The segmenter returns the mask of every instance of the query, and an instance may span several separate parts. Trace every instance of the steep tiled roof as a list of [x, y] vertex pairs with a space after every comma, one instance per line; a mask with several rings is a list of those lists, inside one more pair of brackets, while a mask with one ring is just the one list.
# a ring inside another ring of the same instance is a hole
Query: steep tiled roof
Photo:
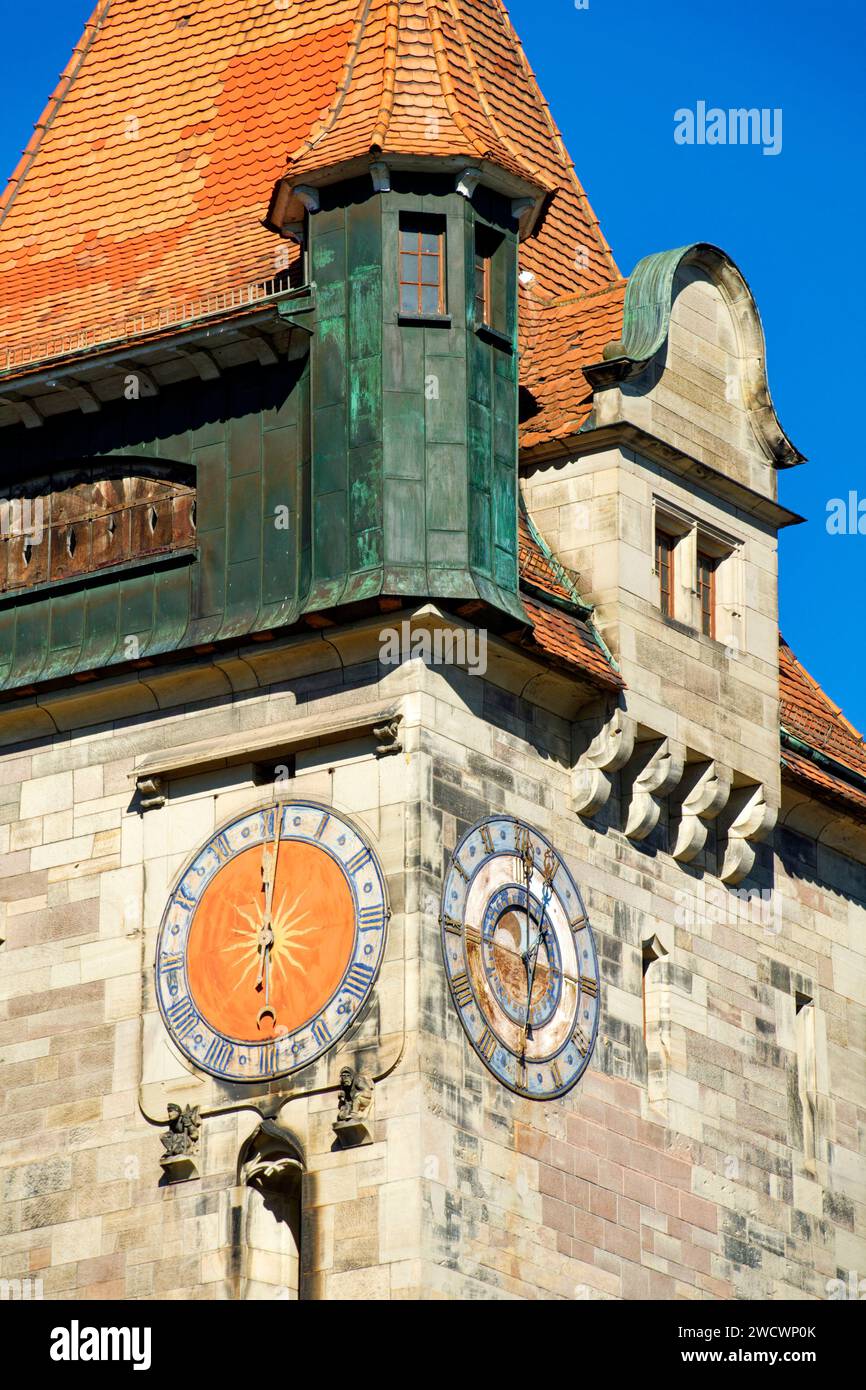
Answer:
[[520, 430], [521, 449], [524, 455], [541, 450], [578, 432], [586, 422], [592, 406], [592, 390], [581, 368], [601, 361], [604, 347], [621, 335], [626, 281], [619, 280], [608, 287], [580, 297], [569, 297], [550, 305], [536, 306], [527, 302], [529, 295], [523, 294], [521, 306], [524, 316], [524, 359], [522, 363], [522, 384], [529, 409], [525, 411]]
[[860, 734], [808, 673], [783, 639], [780, 649], [780, 672], [781, 722], [783, 734], [782, 766], [788, 774], [808, 784], [817, 794], [845, 802], [860, 813], [866, 813], [866, 744]]
[[574, 668], [591, 681], [612, 690], [623, 690], [624, 683], [601, 640], [571, 578], [543, 542], [522, 504], [519, 514], [519, 564], [524, 606], [533, 624], [532, 642], [549, 656]]
[[15, 370], [83, 346], [133, 338], [262, 296], [283, 268], [288, 246], [262, 227], [274, 185], [285, 171], [309, 177], [314, 167], [365, 152], [459, 155], [493, 163], [548, 192], [548, 200], [534, 236], [524, 245], [522, 263], [536, 275], [532, 293], [540, 301], [595, 290], [619, 275], [500, 0], [196, 0], [101, 0], [0, 202], [0, 370]]

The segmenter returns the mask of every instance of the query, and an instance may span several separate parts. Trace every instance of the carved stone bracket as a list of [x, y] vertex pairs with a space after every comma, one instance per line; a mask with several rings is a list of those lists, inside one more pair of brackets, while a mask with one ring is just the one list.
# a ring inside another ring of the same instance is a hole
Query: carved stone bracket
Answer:
[[374, 727], [373, 732], [374, 736], [377, 741], [376, 752], [377, 757], [384, 757], [398, 754], [403, 750], [403, 745], [399, 736], [400, 730], [400, 718], [391, 721]]
[[338, 1142], [344, 1148], [367, 1145], [373, 1142], [371, 1109], [374, 1089], [372, 1078], [368, 1074], [346, 1067], [341, 1071], [340, 1078], [341, 1091], [338, 1106], [338, 1116], [332, 1127]]
[[756, 855], [756, 845], [766, 839], [775, 827], [780, 809], [768, 802], [765, 789], [762, 785], [739, 788], [733, 793], [725, 815], [727, 837], [724, 860], [720, 875], [723, 882], [736, 885], [748, 876], [754, 866]]
[[142, 811], [162, 808], [165, 804], [167, 797], [166, 785], [164, 780], [159, 776], [144, 777], [138, 778], [137, 787], [140, 797], [140, 803]]
[[198, 1163], [200, 1124], [200, 1108], [187, 1105], [184, 1110], [178, 1104], [168, 1103], [169, 1132], [161, 1137], [164, 1152], [160, 1160], [166, 1179], [172, 1183], [189, 1180], [199, 1176]]
[[611, 793], [613, 775], [626, 765], [633, 752], [635, 737], [635, 722], [620, 708], [616, 708], [607, 718], [579, 759], [573, 773], [573, 806], [576, 813], [585, 818], [591, 818], [608, 802]]
[[673, 851], [673, 857], [682, 862], [690, 862], [700, 853], [706, 842], [709, 824], [719, 815], [727, 803], [731, 788], [731, 774], [729, 769], [714, 761], [686, 767], [683, 782], [685, 792], [682, 801], [680, 822]]
[[685, 765], [685, 748], [674, 740], [666, 739], [639, 746], [634, 757], [644, 760], [633, 781], [625, 831], [627, 837], [634, 840], [645, 840], [657, 826], [661, 812], [661, 801], [680, 783]]
[[384, 161], [376, 161], [370, 164], [370, 175], [376, 192], [389, 192], [391, 187], [390, 168]]

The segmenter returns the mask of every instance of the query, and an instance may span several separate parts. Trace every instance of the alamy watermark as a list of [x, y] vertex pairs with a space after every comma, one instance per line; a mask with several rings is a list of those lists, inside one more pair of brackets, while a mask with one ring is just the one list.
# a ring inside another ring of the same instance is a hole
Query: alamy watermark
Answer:
[[866, 497], [860, 498], [855, 491], [850, 491], [846, 499], [835, 498], [828, 501], [827, 509], [826, 531], [831, 535], [866, 535]]
[[473, 675], [483, 676], [487, 670], [487, 632], [478, 628], [440, 629], [413, 628], [409, 621], [404, 621], [399, 628], [386, 628], [379, 633], [380, 661], [385, 666], [398, 666], [418, 658], [431, 667], [455, 665], [465, 668]]
[[678, 891], [675, 896], [675, 921], [678, 926], [689, 928], [701, 925], [719, 925], [735, 927], [746, 924], [760, 927], [765, 935], [778, 937], [782, 930], [782, 897], [776, 890], [740, 890], [708, 887], [700, 880], [692, 892]]
[[0, 541], [15, 538], [24, 538], [37, 545], [41, 543], [44, 535], [44, 501], [42, 497], [34, 498], [0, 498]]
[[765, 156], [775, 156], [781, 153], [783, 141], [783, 113], [781, 108], [749, 108], [725, 109], [707, 106], [706, 101], [697, 101], [695, 109], [681, 108], [676, 111], [674, 117], [675, 124], [674, 139], [678, 145], [719, 146], [761, 146]]

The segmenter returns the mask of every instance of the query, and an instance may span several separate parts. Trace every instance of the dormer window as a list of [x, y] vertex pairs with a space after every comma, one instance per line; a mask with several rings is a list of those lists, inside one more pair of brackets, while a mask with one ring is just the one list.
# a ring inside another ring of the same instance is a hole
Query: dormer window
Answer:
[[445, 221], [443, 217], [403, 214], [400, 221], [399, 290], [400, 314], [411, 317], [440, 317], [446, 313], [445, 236]]
[[741, 542], [723, 533], [712, 524], [689, 514], [674, 503], [659, 500], [655, 503], [654, 542], [654, 576], [658, 607], [664, 618], [673, 620], [709, 639], [722, 642], [733, 650], [741, 648], [743, 635], [740, 627], [742, 611], [740, 566], [738, 560]]

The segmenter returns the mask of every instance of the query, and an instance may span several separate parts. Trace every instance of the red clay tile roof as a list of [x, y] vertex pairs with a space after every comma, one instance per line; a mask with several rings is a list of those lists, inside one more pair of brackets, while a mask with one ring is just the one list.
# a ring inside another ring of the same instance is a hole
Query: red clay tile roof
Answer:
[[539, 301], [592, 291], [619, 275], [500, 0], [205, 0], [101, 0], [0, 202], [0, 370], [13, 370], [72, 350], [188, 323], [211, 311], [238, 306], [268, 290], [284, 263], [288, 246], [262, 226], [274, 185], [289, 163], [293, 176], [361, 150], [484, 157], [551, 192], [536, 234], [523, 246], [522, 264], [537, 276], [532, 292]]
[[531, 304], [531, 293], [520, 296], [524, 336], [521, 382], [535, 412], [523, 420], [520, 429], [520, 443], [523, 457], [578, 432], [586, 422], [592, 407], [592, 389], [583, 374], [583, 366], [601, 362], [605, 345], [621, 337], [626, 281], [620, 279], [610, 286], [579, 298], [571, 297], [545, 307]]
[[533, 642], [547, 655], [577, 670], [592, 683], [613, 691], [625, 689], [623, 678], [613, 668], [608, 657], [600, 645], [590, 624], [576, 616], [537, 602], [525, 595], [522, 601], [533, 623]]
[[[584, 610], [576, 588], [568, 574], [543, 544], [525, 508], [521, 505], [519, 513], [519, 566], [521, 581], [530, 592], [523, 594], [524, 606], [533, 624], [532, 642], [549, 656], [577, 669], [593, 683], [612, 690], [624, 690], [624, 683], [601, 642], [591, 621], [574, 609]], [[548, 596], [556, 606], [539, 600], [539, 594]], [[568, 604], [572, 612], [563, 611], [561, 604]]]
[[518, 518], [519, 567], [521, 580], [553, 598], [572, 603], [577, 599], [577, 591], [566, 571], [543, 545], [522, 504]]
[[782, 764], [788, 774], [808, 783], [815, 792], [842, 801], [862, 813], [866, 813], [866, 790], [853, 784], [844, 773], [811, 758], [807, 754], [789, 746], [783, 739], [786, 732], [820, 755], [866, 780], [866, 745], [861, 735], [803, 667], [783, 639], [780, 648], [780, 720], [783, 732]]

